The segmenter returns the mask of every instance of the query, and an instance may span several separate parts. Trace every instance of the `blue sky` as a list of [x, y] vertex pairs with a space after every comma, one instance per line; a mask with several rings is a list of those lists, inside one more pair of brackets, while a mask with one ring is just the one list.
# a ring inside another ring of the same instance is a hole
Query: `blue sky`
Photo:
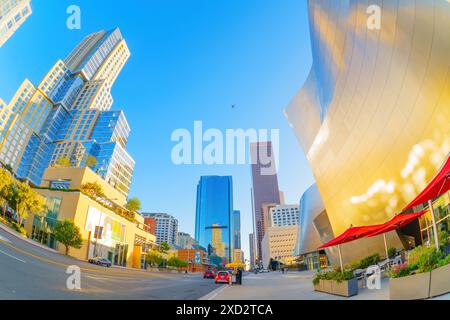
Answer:
[[[314, 181], [304, 155], [282, 112], [304, 82], [311, 66], [311, 59], [306, 1], [292, 0], [146, 0], [112, 1], [108, 0], [32, 1], [33, 15], [0, 50], [0, 97], [8, 102], [23, 80], [28, 77], [35, 85], [58, 59], [64, 59], [84, 36], [98, 30], [120, 27], [131, 51], [132, 55], [112, 90], [115, 103], [113, 108], [124, 110], [132, 129], [128, 149], [137, 162], [130, 196], [140, 197], [145, 211], [158, 211], [172, 213], [180, 222], [180, 230], [194, 234], [196, 186], [201, 175], [232, 175], [234, 180], [234, 206], [242, 213], [242, 233], [243, 247], [248, 258], [248, 235], [252, 230], [251, 203], [251, 173], [249, 165], [219, 166], [175, 166], [171, 160], [171, 151], [175, 144], [170, 138], [176, 128], [185, 128], [192, 131], [194, 120], [202, 120], [204, 128], [231, 129], [235, 128], [280, 129], [279, 188], [285, 192], [286, 202], [297, 204], [301, 195]], [[66, 8], [73, 4], [80, 6], [82, 15], [81, 31], [66, 29]]]

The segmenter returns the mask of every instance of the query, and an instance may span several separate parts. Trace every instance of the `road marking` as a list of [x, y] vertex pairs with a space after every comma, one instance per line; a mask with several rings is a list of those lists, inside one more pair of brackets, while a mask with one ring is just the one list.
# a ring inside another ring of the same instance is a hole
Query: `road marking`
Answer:
[[230, 286], [228, 285], [223, 285], [223, 286], [216, 289], [210, 292], [204, 296], [199, 298], [198, 300], [212, 300], [220, 293], [224, 290], [226, 290], [224, 289]]
[[25, 263], [27, 262], [23, 260], [9, 254], [1, 250], [0, 249], [0, 253], [4, 253], [3, 254], [12, 258], [23, 263]]
[[4, 237], [0, 236], [0, 241], [7, 242], [7, 243], [11, 243], [12, 242], [8, 239]]
[[[90, 272], [97, 273], [101, 273], [106, 275], [115, 276], [127, 277], [128, 276], [132, 277], [141, 278], [140, 276], [142, 275], [142, 278], [168, 278], [173, 279], [162, 274], [147, 273], [143, 272], [137, 273], [129, 273], [130, 269], [125, 269], [122, 271], [117, 271], [109, 269], [104, 270], [98, 269], [80, 267], [80, 270]], [[58, 262], [38, 256], [16, 247], [13, 245], [1, 239], [0, 238], [0, 243], [5, 245], [16, 251], [36, 259], [42, 262], [45, 262], [51, 264], [60, 266], [66, 268], [74, 264], [67, 264]]]

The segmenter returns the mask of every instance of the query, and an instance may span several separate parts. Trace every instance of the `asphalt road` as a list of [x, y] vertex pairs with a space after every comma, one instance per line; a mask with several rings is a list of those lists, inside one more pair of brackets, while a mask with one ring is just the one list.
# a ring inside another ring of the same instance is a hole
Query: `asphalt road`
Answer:
[[[17, 299], [33, 300], [35, 299], [76, 300], [80, 299], [87, 300], [118, 299], [135, 300], [164, 299], [173, 300], [186, 300], [197, 299], [207, 294], [220, 286], [214, 284], [213, 280], [204, 280], [201, 274], [178, 274], [151, 272], [135, 270], [101, 267], [67, 257], [41, 248], [27, 242], [7, 232], [0, 228], [0, 299], [6, 300]], [[69, 276], [66, 272], [68, 267], [74, 265], [79, 266], [81, 273], [81, 290], [68, 290], [66, 283]]]

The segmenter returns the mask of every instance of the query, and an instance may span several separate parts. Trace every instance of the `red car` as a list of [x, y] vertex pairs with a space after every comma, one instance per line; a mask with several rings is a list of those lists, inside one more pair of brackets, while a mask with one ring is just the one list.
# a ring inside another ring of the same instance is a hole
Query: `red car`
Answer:
[[215, 274], [214, 271], [210, 270], [208, 270], [204, 272], [203, 277], [205, 279], [213, 279], [215, 278]]
[[230, 273], [226, 271], [219, 271], [217, 274], [216, 278], [215, 276], [215, 283], [229, 283], [230, 279]]

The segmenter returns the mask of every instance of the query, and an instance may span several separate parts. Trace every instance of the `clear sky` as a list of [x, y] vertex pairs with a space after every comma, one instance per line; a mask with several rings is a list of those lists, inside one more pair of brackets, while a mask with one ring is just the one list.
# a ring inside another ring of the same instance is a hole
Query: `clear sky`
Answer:
[[[305, 81], [311, 66], [311, 59], [306, 0], [130, 0], [126, 1], [92, 0], [32, 0], [33, 15], [0, 50], [0, 97], [8, 102], [23, 80], [27, 77], [36, 85], [58, 59], [64, 59], [83, 37], [95, 31], [120, 27], [133, 55], [120, 75], [112, 91], [115, 102], [113, 108], [124, 110], [132, 129], [127, 149], [137, 162], [130, 195], [140, 197], [145, 211], [167, 212], [179, 219], [180, 230], [194, 234], [196, 186], [201, 175], [232, 175], [234, 180], [234, 208], [241, 210], [243, 248], [248, 258], [248, 235], [252, 230], [251, 201], [251, 165], [237, 165], [209, 166], [205, 165], [175, 166], [171, 160], [171, 151], [175, 143], [170, 140], [174, 129], [185, 128], [192, 131], [194, 120], [201, 120], [205, 129], [214, 128], [222, 130], [238, 128], [280, 129], [279, 184], [288, 204], [298, 204], [301, 195], [314, 181], [304, 155], [282, 112]], [[80, 6], [82, 15], [81, 30], [69, 30], [66, 26], [66, 8], [73, 4]]]

